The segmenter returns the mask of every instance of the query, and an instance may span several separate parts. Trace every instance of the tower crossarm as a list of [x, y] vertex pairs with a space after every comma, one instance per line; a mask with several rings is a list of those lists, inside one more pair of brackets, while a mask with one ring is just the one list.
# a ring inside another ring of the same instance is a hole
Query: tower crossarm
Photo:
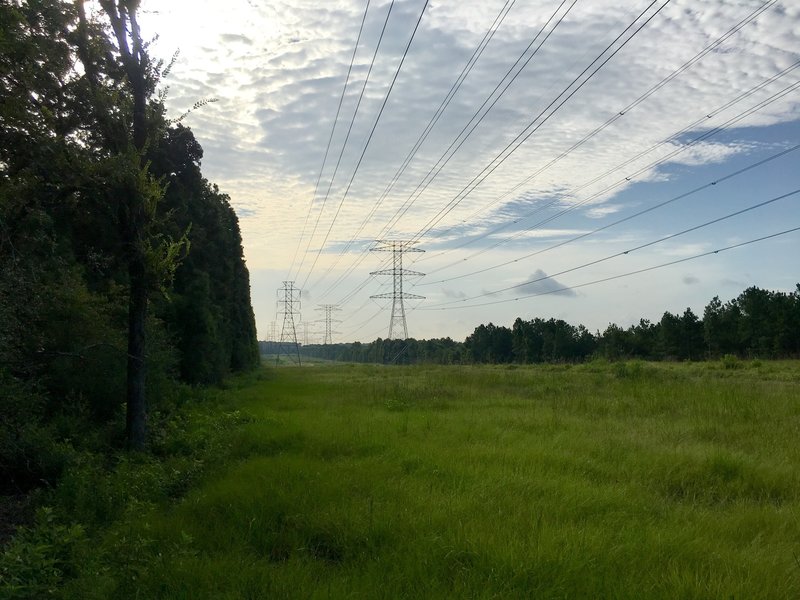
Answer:
[[411, 299], [425, 299], [424, 296], [403, 292], [401, 296], [401, 294], [395, 294], [391, 292], [389, 293], [384, 293], [375, 295], [371, 295], [370, 298], [379, 299], [392, 299], [396, 298]]

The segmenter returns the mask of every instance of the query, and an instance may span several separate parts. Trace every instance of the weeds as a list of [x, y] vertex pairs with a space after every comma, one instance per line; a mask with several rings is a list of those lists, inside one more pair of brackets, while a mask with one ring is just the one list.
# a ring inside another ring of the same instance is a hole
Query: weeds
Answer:
[[[800, 523], [790, 516], [800, 511], [800, 455], [796, 443], [796, 418], [800, 410], [798, 364], [789, 362], [726, 368], [722, 363], [662, 364], [597, 361], [568, 368], [315, 366], [313, 371], [281, 367], [233, 384], [206, 407], [188, 410], [166, 422], [151, 459], [118, 458], [110, 468], [87, 457], [58, 490], [51, 519], [25, 532], [2, 560], [3, 586], [12, 572], [29, 586], [12, 588], [17, 597], [108, 598], [245, 598], [278, 597], [340, 598], [697, 597], [791, 598], [800, 596], [800, 573], [795, 560]], [[39, 567], [15, 570], [16, 557]]]

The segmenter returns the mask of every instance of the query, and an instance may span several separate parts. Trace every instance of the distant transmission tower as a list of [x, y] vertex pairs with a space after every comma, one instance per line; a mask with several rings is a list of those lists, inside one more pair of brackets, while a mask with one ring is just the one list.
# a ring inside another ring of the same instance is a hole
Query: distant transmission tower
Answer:
[[301, 290], [294, 288], [294, 281], [283, 281], [283, 287], [278, 289], [278, 316], [283, 315], [283, 322], [276, 360], [276, 367], [282, 354], [284, 354], [292, 361], [296, 360], [297, 365], [301, 365], [300, 352], [297, 336], [297, 324], [300, 320], [300, 304]]
[[422, 276], [424, 273], [404, 269], [402, 265], [402, 257], [404, 253], [425, 251], [413, 246], [417, 241], [380, 240], [371, 251], [392, 253], [392, 268], [373, 272], [372, 275], [393, 275], [393, 289], [391, 293], [380, 294], [371, 296], [371, 298], [391, 298], [393, 302], [389, 328], [388, 339], [396, 339], [401, 332], [403, 340], [408, 338], [407, 324], [403, 299], [425, 299], [423, 296], [403, 292], [403, 277], [408, 276]]
[[332, 334], [337, 332], [332, 331], [332, 323], [338, 323], [342, 320], [332, 319], [332, 312], [343, 310], [336, 305], [332, 304], [321, 304], [316, 310], [324, 311], [324, 318], [319, 320], [319, 322], [325, 322], [325, 329], [323, 345], [328, 345], [332, 344]]

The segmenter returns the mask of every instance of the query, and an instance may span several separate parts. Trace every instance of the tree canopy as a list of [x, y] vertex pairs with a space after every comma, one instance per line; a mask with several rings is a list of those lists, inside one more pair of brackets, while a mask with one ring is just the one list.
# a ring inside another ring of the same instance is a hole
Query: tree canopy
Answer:
[[232, 372], [249, 369], [259, 363], [255, 327], [238, 221], [229, 198], [201, 175], [202, 149], [189, 128], [167, 118], [160, 84], [170, 66], [150, 59], [136, 19], [136, 0], [101, 0], [102, 10], [87, 14], [83, 3], [58, 0], [13, 0], [0, 4], [0, 383], [1, 387], [0, 465], [9, 486], [41, 478], [56, 467], [42, 464], [42, 445], [54, 444], [76, 433], [68, 428], [60, 434], [50, 428], [57, 418], [114, 427], [124, 422], [124, 407], [128, 405], [128, 441], [142, 448], [147, 404], [154, 411], [164, 404], [171, 381], [214, 384]]
[[[793, 293], [775, 292], [752, 287], [745, 290], [736, 298], [724, 304], [715, 296], [706, 307], [701, 320], [689, 307], [681, 314], [664, 313], [661, 319], [654, 323], [644, 319], [626, 329], [612, 323], [602, 332], [591, 333], [582, 325], [574, 326], [560, 319], [516, 319], [511, 328], [491, 323], [478, 325], [463, 343], [448, 338], [428, 340], [380, 340], [367, 344], [310, 345], [303, 348], [305, 355], [332, 360], [395, 363], [423, 362], [443, 364], [472, 362], [493, 364], [580, 361], [598, 357], [614, 360], [634, 358], [652, 360], [699, 360], [730, 355], [745, 358], [783, 358], [800, 356], [800, 283]], [[274, 347], [262, 341], [262, 352], [275, 351]]]

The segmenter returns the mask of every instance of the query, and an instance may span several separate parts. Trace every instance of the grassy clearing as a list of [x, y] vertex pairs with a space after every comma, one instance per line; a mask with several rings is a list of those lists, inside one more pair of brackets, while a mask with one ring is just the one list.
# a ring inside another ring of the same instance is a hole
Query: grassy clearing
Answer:
[[269, 369], [260, 378], [225, 392], [226, 403], [250, 416], [229, 432], [224, 463], [178, 501], [155, 503], [106, 532], [97, 547], [114, 551], [113, 564], [84, 570], [61, 591], [68, 598], [167, 598], [796, 598], [800, 596], [800, 371], [797, 362], [676, 365], [632, 362], [536, 367], [396, 367], [343, 365]]

